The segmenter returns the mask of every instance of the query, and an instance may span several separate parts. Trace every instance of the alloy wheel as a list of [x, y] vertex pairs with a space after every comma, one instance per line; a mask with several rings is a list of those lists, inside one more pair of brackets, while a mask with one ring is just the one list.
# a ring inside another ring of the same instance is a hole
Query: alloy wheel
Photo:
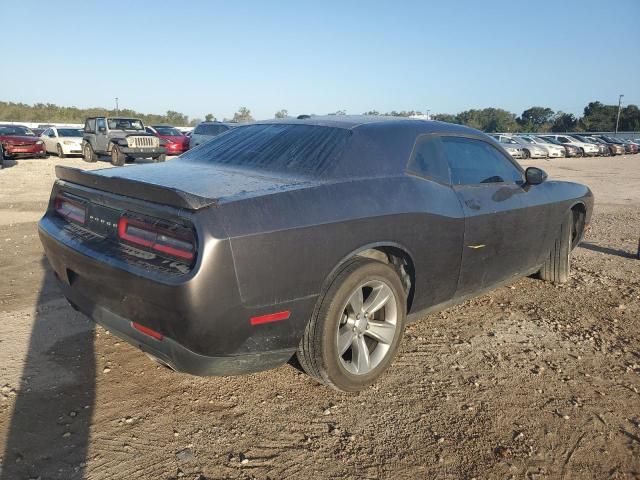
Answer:
[[381, 363], [388, 353], [396, 333], [398, 316], [398, 306], [392, 290], [385, 282], [374, 280], [362, 284], [352, 293], [342, 311], [342, 316], [336, 335], [337, 351], [341, 365], [351, 374], [362, 375], [369, 373]]

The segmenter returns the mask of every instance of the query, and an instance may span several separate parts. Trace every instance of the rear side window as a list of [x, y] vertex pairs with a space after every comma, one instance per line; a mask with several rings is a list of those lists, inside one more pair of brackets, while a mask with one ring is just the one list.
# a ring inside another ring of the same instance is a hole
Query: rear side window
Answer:
[[463, 185], [489, 183], [513, 183], [522, 181], [522, 175], [519, 169], [512, 163], [499, 151], [487, 142], [470, 138], [445, 136], [441, 138], [442, 145], [451, 170], [451, 180], [453, 185]]
[[224, 165], [253, 168], [263, 170], [316, 175], [321, 174], [336, 165], [352, 132], [346, 129], [309, 125], [267, 124], [256, 124], [235, 128], [182, 155], [180, 159], [203, 161]]
[[450, 176], [449, 167], [446, 160], [443, 156], [439, 145], [440, 141], [438, 137], [431, 135], [426, 135], [418, 138], [408, 167], [409, 171], [418, 175], [434, 179], [443, 183], [450, 183]]
[[88, 133], [93, 133], [95, 132], [95, 128], [96, 120], [94, 119], [89, 119], [85, 122], [85, 126], [84, 131]]
[[230, 128], [226, 125], [204, 124], [199, 124], [194, 131], [194, 134], [213, 136], [216, 136], [226, 131]]

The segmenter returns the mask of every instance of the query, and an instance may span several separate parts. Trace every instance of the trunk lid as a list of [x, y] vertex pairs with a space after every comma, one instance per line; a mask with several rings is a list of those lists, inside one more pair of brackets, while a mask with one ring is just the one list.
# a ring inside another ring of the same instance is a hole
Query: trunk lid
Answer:
[[255, 170], [231, 168], [204, 162], [176, 160], [165, 163], [140, 165], [89, 171], [73, 168], [56, 166], [56, 174], [61, 180], [108, 192], [161, 204], [193, 210], [198, 210], [209, 206], [222, 204], [237, 200], [302, 188], [318, 184], [318, 180], [275, 172], [259, 172]]

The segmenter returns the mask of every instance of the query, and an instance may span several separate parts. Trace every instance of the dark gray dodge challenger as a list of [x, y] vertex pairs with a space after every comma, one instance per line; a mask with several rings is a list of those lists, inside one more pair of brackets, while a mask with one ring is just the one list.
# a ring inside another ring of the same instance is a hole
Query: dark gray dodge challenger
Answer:
[[397, 351], [407, 319], [447, 307], [522, 276], [537, 273], [544, 280], [563, 283], [569, 276], [571, 250], [579, 243], [592, 215], [593, 195], [585, 185], [547, 180], [544, 171], [533, 167], [524, 171], [491, 137], [472, 129], [446, 123], [379, 117], [313, 117], [309, 119], [261, 122], [235, 128], [170, 162], [88, 171], [59, 167], [48, 208], [38, 227], [42, 243], [66, 298], [77, 309], [174, 370], [199, 375], [232, 375], [274, 368], [296, 355], [303, 369], [319, 381], [343, 391], [356, 391], [375, 381], [389, 365]]

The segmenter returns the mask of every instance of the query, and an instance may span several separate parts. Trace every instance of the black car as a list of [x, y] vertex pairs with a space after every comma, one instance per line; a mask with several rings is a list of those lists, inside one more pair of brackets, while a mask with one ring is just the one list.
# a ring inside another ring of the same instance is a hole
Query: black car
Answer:
[[343, 391], [356, 391], [375, 381], [394, 359], [408, 314], [413, 320], [534, 272], [547, 281], [567, 281], [571, 251], [579, 242], [592, 214], [593, 197], [586, 185], [548, 180], [540, 168], [522, 169], [492, 138], [474, 129], [438, 122], [380, 117], [315, 117], [264, 122], [234, 128], [169, 163], [88, 171], [59, 167], [49, 206], [39, 225], [40, 238], [62, 290], [73, 306], [175, 370], [201, 375], [231, 375], [278, 367], [296, 354], [303, 368], [319, 381]]

